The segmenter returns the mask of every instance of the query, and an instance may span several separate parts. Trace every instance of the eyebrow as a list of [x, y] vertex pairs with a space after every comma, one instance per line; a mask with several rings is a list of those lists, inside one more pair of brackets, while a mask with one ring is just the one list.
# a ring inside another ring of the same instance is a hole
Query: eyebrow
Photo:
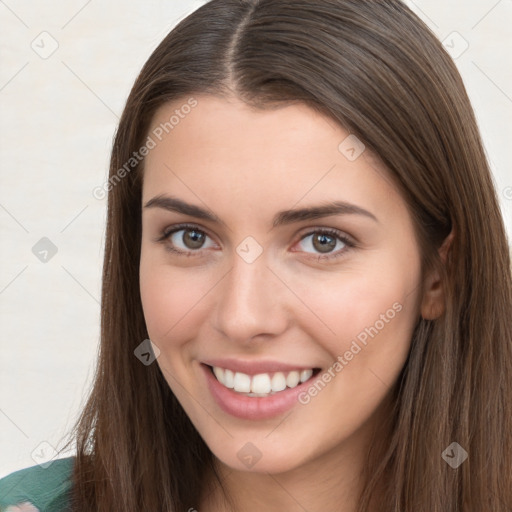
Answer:
[[[274, 216], [273, 223], [273, 228], [293, 223], [321, 218], [334, 215], [360, 215], [365, 216], [377, 222], [379, 222], [375, 215], [368, 211], [356, 205], [342, 201], [332, 201], [316, 206], [294, 209], [284, 210], [279, 212]], [[223, 223], [219, 217], [206, 209], [186, 202], [174, 197], [163, 195], [158, 195], [149, 200], [144, 206], [144, 208], [158, 208], [183, 214], [216, 223]]]

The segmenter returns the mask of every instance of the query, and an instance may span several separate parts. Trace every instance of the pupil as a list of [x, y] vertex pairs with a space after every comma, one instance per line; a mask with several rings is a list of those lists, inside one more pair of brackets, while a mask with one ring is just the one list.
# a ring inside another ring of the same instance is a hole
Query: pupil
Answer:
[[323, 252], [328, 252], [333, 249], [334, 249], [336, 245], [336, 241], [334, 237], [329, 235], [323, 234], [319, 234], [313, 238], [313, 244], [318, 251]]

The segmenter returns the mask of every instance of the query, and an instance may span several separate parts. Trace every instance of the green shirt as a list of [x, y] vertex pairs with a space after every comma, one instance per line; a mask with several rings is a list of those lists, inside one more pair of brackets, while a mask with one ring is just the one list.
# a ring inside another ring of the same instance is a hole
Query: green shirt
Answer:
[[69, 495], [72, 483], [72, 473], [74, 457], [54, 460], [48, 467], [44, 468], [39, 465], [26, 468], [12, 473], [0, 480], [0, 512], [5, 512], [9, 506], [13, 506], [28, 502], [42, 512], [65, 512], [69, 506]]

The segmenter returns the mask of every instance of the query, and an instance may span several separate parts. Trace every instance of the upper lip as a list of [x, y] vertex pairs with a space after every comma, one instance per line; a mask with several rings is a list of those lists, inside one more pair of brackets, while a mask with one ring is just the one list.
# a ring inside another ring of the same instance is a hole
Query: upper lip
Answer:
[[315, 366], [298, 364], [292, 364], [269, 360], [263, 360], [255, 361], [235, 359], [210, 359], [210, 360], [201, 361], [208, 366], [217, 367], [230, 370], [234, 372], [240, 372], [249, 375], [254, 375], [262, 373], [283, 372], [289, 372], [295, 370], [301, 371], [316, 368]]

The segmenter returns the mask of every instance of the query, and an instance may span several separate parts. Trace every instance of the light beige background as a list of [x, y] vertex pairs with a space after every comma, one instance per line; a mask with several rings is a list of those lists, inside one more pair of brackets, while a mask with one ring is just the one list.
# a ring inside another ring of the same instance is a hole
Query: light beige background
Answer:
[[[0, 0], [1, 47], [0, 52], [0, 161], [1, 165], [0, 212], [1, 247], [0, 302], [2, 327], [0, 381], [0, 477], [16, 469], [47, 461], [79, 410], [92, 377], [99, 336], [100, 286], [106, 201], [93, 198], [92, 190], [103, 184], [107, 176], [109, 152], [116, 125], [132, 83], [149, 54], [180, 19], [205, 2], [199, 1], [68, 1], [24, 2], [16, 0]], [[444, 0], [418, 0], [407, 2], [451, 49], [473, 102], [494, 174], [509, 233], [512, 233], [512, 174], [510, 170], [512, 138], [511, 0], [448, 1]], [[32, 252], [35, 245], [45, 236], [58, 251], [44, 263]]]

